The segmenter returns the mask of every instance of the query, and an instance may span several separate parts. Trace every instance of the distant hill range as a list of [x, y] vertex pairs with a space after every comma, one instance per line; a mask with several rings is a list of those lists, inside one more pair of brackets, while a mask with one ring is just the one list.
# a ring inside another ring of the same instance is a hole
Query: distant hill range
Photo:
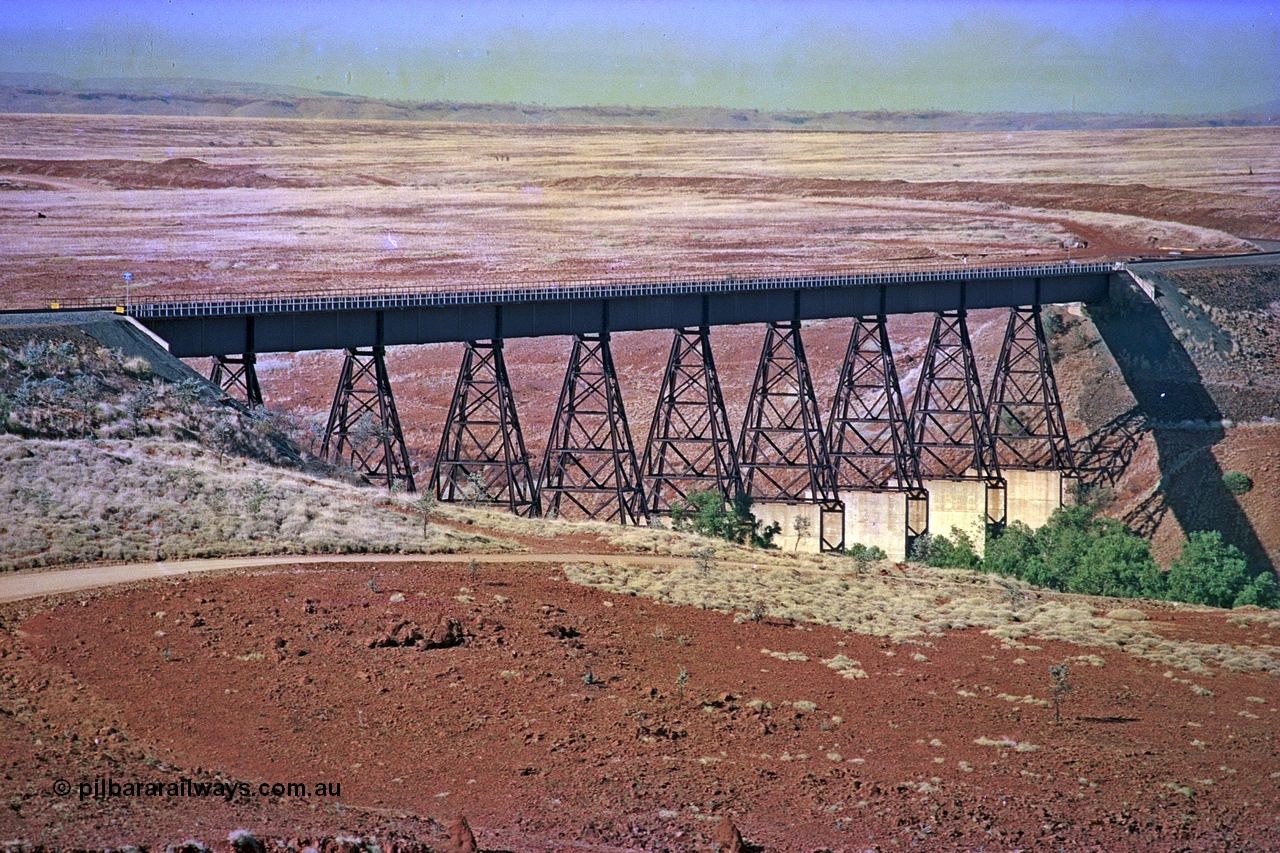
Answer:
[[548, 107], [539, 105], [396, 101], [285, 87], [208, 80], [119, 78], [76, 80], [50, 74], [0, 73], [0, 113], [253, 117], [260, 118], [371, 121], [375, 120], [561, 126], [618, 126], [766, 130], [941, 131], [1087, 130], [1091, 129], [1268, 126], [1280, 125], [1280, 100], [1251, 109], [1207, 115], [1115, 114], [1061, 112], [1035, 113], [968, 113], [931, 110], [832, 112], [780, 111], [710, 107]]

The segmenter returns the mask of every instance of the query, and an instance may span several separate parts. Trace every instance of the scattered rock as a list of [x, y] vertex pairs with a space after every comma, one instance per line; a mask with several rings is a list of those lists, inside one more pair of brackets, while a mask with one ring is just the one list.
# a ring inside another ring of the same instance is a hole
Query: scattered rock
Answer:
[[179, 844], [171, 844], [166, 846], [165, 853], [212, 853], [211, 849], [195, 839], [189, 839]]
[[451, 849], [457, 853], [477, 853], [478, 849], [474, 835], [465, 817], [460, 813], [450, 826], [449, 834], [451, 841]]
[[449, 617], [442, 616], [437, 619], [434, 627], [420, 644], [423, 649], [431, 649], [448, 648], [462, 645], [465, 641], [465, 634], [462, 624]]
[[421, 628], [409, 620], [401, 620], [394, 623], [382, 634], [371, 639], [368, 644], [370, 648], [414, 646], [423, 641], [424, 637]]
[[718, 825], [713, 839], [721, 853], [745, 853], [746, 847], [739, 831], [729, 817], [726, 815]]
[[228, 835], [228, 839], [235, 853], [265, 853], [265, 849], [263, 845], [250, 831], [241, 829], [232, 832]]

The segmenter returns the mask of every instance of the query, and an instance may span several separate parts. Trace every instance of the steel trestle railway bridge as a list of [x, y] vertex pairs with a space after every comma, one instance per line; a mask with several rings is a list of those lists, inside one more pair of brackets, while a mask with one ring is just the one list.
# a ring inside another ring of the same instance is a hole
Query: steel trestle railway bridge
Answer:
[[[133, 302], [121, 310], [149, 328], [179, 357], [213, 357], [212, 380], [253, 406], [263, 402], [254, 367], [258, 353], [343, 349], [346, 354], [327, 424], [323, 454], [332, 461], [350, 464], [371, 482], [416, 489], [386, 368], [386, 346], [464, 341], [462, 364], [429, 486], [440, 500], [489, 502], [523, 515], [566, 515], [640, 524], [665, 514], [699, 489], [749, 497], [767, 520], [795, 520], [797, 538], [812, 525], [821, 550], [840, 549], [847, 540], [880, 545], [899, 559], [930, 525], [930, 493], [945, 495], [944, 505], [964, 505], [951, 520], [974, 517], [989, 528], [1006, 524], [1013, 480], [1034, 492], [1055, 483], [1054, 506], [1075, 470], [1041, 320], [1044, 304], [1102, 301], [1125, 268], [1121, 263], [1064, 263], [625, 283], [587, 282], [406, 292], [373, 291]], [[502, 352], [505, 338], [570, 335], [574, 341], [540, 471], [532, 471]], [[673, 329], [673, 344], [644, 448], [634, 443], [610, 350], [612, 332]], [[744, 423], [734, 439], [724, 407], [708, 334], [711, 325], [765, 324], [766, 332]], [[832, 409], [825, 418], [818, 408], [801, 337], [803, 320], [854, 318], [855, 322]], [[932, 313], [935, 321], [910, 410], [899, 386], [885, 324], [888, 314]], [[1010, 313], [995, 375], [986, 383], [978, 375], [966, 321], [969, 309], [1008, 308]]]

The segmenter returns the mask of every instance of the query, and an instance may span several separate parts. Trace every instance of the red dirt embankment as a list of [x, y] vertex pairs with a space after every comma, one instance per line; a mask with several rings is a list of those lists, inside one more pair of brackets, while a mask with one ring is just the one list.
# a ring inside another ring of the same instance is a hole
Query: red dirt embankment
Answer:
[[[779, 850], [892, 848], [1169, 850], [1191, 848], [1265, 849], [1279, 813], [1274, 675], [1220, 671], [1192, 677], [1118, 652], [1054, 643], [1013, 647], [977, 631], [957, 631], [919, 646], [776, 620], [737, 625], [730, 616], [577, 587], [543, 565], [481, 565], [474, 574], [459, 566], [359, 566], [227, 576], [145, 586], [24, 617], [10, 605], [5, 619], [17, 629], [0, 637], [7, 713], [0, 720], [7, 751], [0, 835], [71, 845], [163, 844], [194, 836], [212, 843], [238, 827], [280, 837], [394, 830], [442, 845], [441, 827], [467, 814], [483, 849], [703, 849], [726, 814], [752, 843]], [[153, 781], [338, 782], [338, 797], [82, 801], [48, 795], [54, 778], [78, 782], [103, 777]], [[1152, 628], [1170, 636], [1264, 643], [1273, 626], [1218, 613], [1153, 612]], [[1054, 723], [1048, 666], [1071, 660], [1071, 691]], [[423, 648], [441, 624], [457, 626], [462, 645]], [[852, 680], [822, 663], [841, 654], [858, 664], [868, 677]], [[1074, 657], [1097, 653], [1100, 667]]]

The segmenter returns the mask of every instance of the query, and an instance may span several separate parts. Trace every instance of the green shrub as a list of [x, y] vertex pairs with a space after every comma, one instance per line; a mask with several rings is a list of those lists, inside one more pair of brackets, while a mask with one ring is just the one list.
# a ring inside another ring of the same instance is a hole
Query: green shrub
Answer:
[[973, 569], [981, 566], [981, 559], [976, 552], [972, 538], [965, 531], [952, 527], [950, 538], [940, 534], [924, 534], [917, 539], [911, 554], [911, 559], [922, 562], [931, 567]]
[[1057, 510], [1043, 527], [1033, 531], [1024, 524], [1015, 521], [999, 535], [987, 539], [983, 570], [1020, 579], [1037, 586], [1076, 593], [1122, 597], [1161, 596], [1164, 592], [1164, 579], [1150, 553], [1149, 543], [1113, 519], [1097, 517], [1097, 505], [1088, 504], [1063, 507]]
[[871, 563], [887, 559], [888, 555], [884, 550], [876, 546], [867, 546], [861, 543], [853, 543], [845, 547], [845, 554], [853, 561], [856, 572], [861, 573], [866, 572]]
[[1092, 540], [1087, 550], [1067, 580], [1067, 590], [1073, 593], [1119, 597], [1160, 597], [1164, 591], [1164, 580], [1159, 568], [1152, 557], [1147, 541], [1129, 532], [1115, 519], [1101, 519], [1096, 524]]
[[1252, 604], [1265, 607], [1275, 607], [1277, 602], [1275, 577], [1269, 572], [1250, 577], [1246, 558], [1236, 546], [1224, 543], [1218, 531], [1198, 531], [1190, 533], [1180, 556], [1172, 562], [1167, 578], [1168, 597], [1173, 600], [1219, 607], [1231, 607]]
[[780, 525], [776, 522], [762, 529], [758, 520], [750, 510], [752, 501], [749, 495], [738, 493], [731, 502], [717, 489], [690, 492], [683, 505], [672, 506], [670, 515], [673, 529], [679, 531], [689, 531], [700, 535], [763, 548], [773, 547], [773, 539], [780, 531]]
[[855, 560], [864, 560], [872, 562], [888, 559], [888, 555], [885, 551], [877, 546], [869, 546], [859, 543], [854, 543], [846, 547], [846, 555]]
[[1222, 481], [1224, 485], [1231, 494], [1238, 496], [1245, 494], [1252, 489], [1253, 483], [1250, 477], [1241, 471], [1233, 470], [1225, 473], [1222, 477]]

